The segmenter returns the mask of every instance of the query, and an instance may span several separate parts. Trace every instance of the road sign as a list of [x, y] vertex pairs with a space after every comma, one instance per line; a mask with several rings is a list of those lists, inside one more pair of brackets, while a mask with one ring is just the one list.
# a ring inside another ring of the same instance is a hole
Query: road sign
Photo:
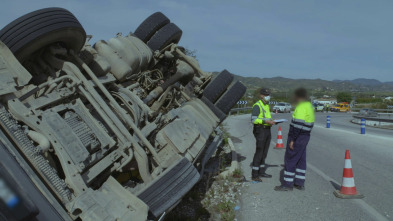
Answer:
[[277, 101], [270, 101], [269, 104], [274, 104], [274, 105], [278, 103]]
[[248, 104], [248, 101], [241, 101], [241, 100], [236, 103], [238, 104]]

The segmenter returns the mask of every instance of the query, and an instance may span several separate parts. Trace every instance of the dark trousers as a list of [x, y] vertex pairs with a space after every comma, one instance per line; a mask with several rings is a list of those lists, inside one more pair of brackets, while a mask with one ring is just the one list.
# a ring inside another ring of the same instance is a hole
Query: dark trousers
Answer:
[[310, 134], [300, 134], [294, 143], [294, 150], [289, 149], [289, 144], [292, 139], [289, 134], [285, 155], [284, 162], [284, 181], [283, 185], [288, 187], [292, 187], [294, 183], [300, 186], [304, 186], [306, 169], [307, 165], [306, 160], [306, 148], [308, 143], [310, 139]]
[[252, 167], [252, 173], [253, 177], [257, 176], [259, 173], [260, 168], [264, 173], [266, 167], [265, 166], [265, 160], [267, 156], [270, 144], [271, 138], [271, 132], [270, 128], [264, 128], [263, 126], [255, 125], [254, 126], [253, 133], [255, 137], [256, 141], [256, 150], [253, 158]]

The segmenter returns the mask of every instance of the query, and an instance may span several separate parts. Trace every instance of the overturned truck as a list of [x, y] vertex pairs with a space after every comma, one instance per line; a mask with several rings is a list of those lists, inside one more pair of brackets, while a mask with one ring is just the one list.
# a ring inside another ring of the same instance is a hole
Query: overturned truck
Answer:
[[[155, 13], [142, 22], [135, 32], [124, 36], [120, 34], [109, 40], [101, 40], [91, 44], [83, 28], [74, 15], [63, 8], [45, 8], [22, 16], [9, 24], [0, 31], [1, 84], [0, 89], [0, 134], [1, 146], [23, 167], [23, 171], [54, 209], [62, 220], [143, 220], [157, 218], [174, 206], [200, 178], [201, 159], [212, 152], [208, 147], [217, 133], [216, 129], [234, 105], [244, 95], [246, 88], [239, 82], [233, 82], [233, 75], [224, 70], [213, 79], [211, 74], [202, 71], [196, 59], [185, 54], [185, 49], [177, 44], [180, 40], [183, 31], [160, 12]], [[14, 175], [10, 164], [0, 166], [11, 179], [7, 181], [25, 212], [15, 212], [11, 206], [0, 215], [4, 218], [16, 219], [45, 217], [44, 204], [34, 203], [33, 193], [21, 186], [20, 178]]]

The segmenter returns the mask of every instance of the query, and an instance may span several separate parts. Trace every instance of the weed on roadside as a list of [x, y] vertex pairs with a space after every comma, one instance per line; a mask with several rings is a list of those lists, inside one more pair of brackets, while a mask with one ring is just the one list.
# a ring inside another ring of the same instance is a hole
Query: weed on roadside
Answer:
[[242, 178], [243, 177], [243, 173], [241, 169], [239, 168], [237, 168], [233, 173], [233, 177], [236, 178]]
[[219, 213], [221, 217], [221, 220], [226, 221], [230, 221], [234, 220], [235, 216], [235, 213], [233, 209], [235, 205], [236, 204], [230, 201], [225, 201], [216, 205], [215, 209], [217, 213]]

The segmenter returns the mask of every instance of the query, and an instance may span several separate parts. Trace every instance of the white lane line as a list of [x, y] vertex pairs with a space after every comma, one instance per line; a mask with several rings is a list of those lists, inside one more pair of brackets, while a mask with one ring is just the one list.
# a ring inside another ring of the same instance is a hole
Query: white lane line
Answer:
[[340, 129], [336, 128], [326, 128], [326, 126], [317, 125], [317, 123], [314, 127], [327, 129], [328, 130], [332, 131], [332, 130], [353, 135], [358, 135], [364, 137], [373, 138], [384, 139], [390, 141], [392, 141], [393, 139], [391, 137], [378, 135], [372, 134], [367, 134], [367, 131], [366, 134], [360, 134], [360, 128], [359, 126], [359, 131], [357, 132], [349, 130]]
[[[376, 210], [362, 199], [351, 199], [356, 202], [356, 204], [362, 208], [367, 213], [377, 221], [388, 221], [388, 219]], [[337, 184], [338, 185], [340, 185], [341, 184], [323, 172], [313, 165], [309, 163], [307, 163], [307, 167], [316, 173], [324, 179], [329, 182], [333, 182]], [[273, 147], [277, 146], [275, 141], [270, 142], [274, 144]]]
[[[380, 221], [388, 221], [386, 217], [381, 214], [371, 206], [363, 200], [361, 199], [356, 199], [352, 200], [355, 201], [359, 206], [363, 208], [364, 211], [368, 213], [371, 217], [375, 218], [375, 220]], [[341, 184], [320, 170], [316, 167], [309, 163], [307, 163], [308, 168], [309, 168], [313, 171], [319, 175], [324, 179], [329, 182], [334, 182], [338, 185], [340, 185]]]

